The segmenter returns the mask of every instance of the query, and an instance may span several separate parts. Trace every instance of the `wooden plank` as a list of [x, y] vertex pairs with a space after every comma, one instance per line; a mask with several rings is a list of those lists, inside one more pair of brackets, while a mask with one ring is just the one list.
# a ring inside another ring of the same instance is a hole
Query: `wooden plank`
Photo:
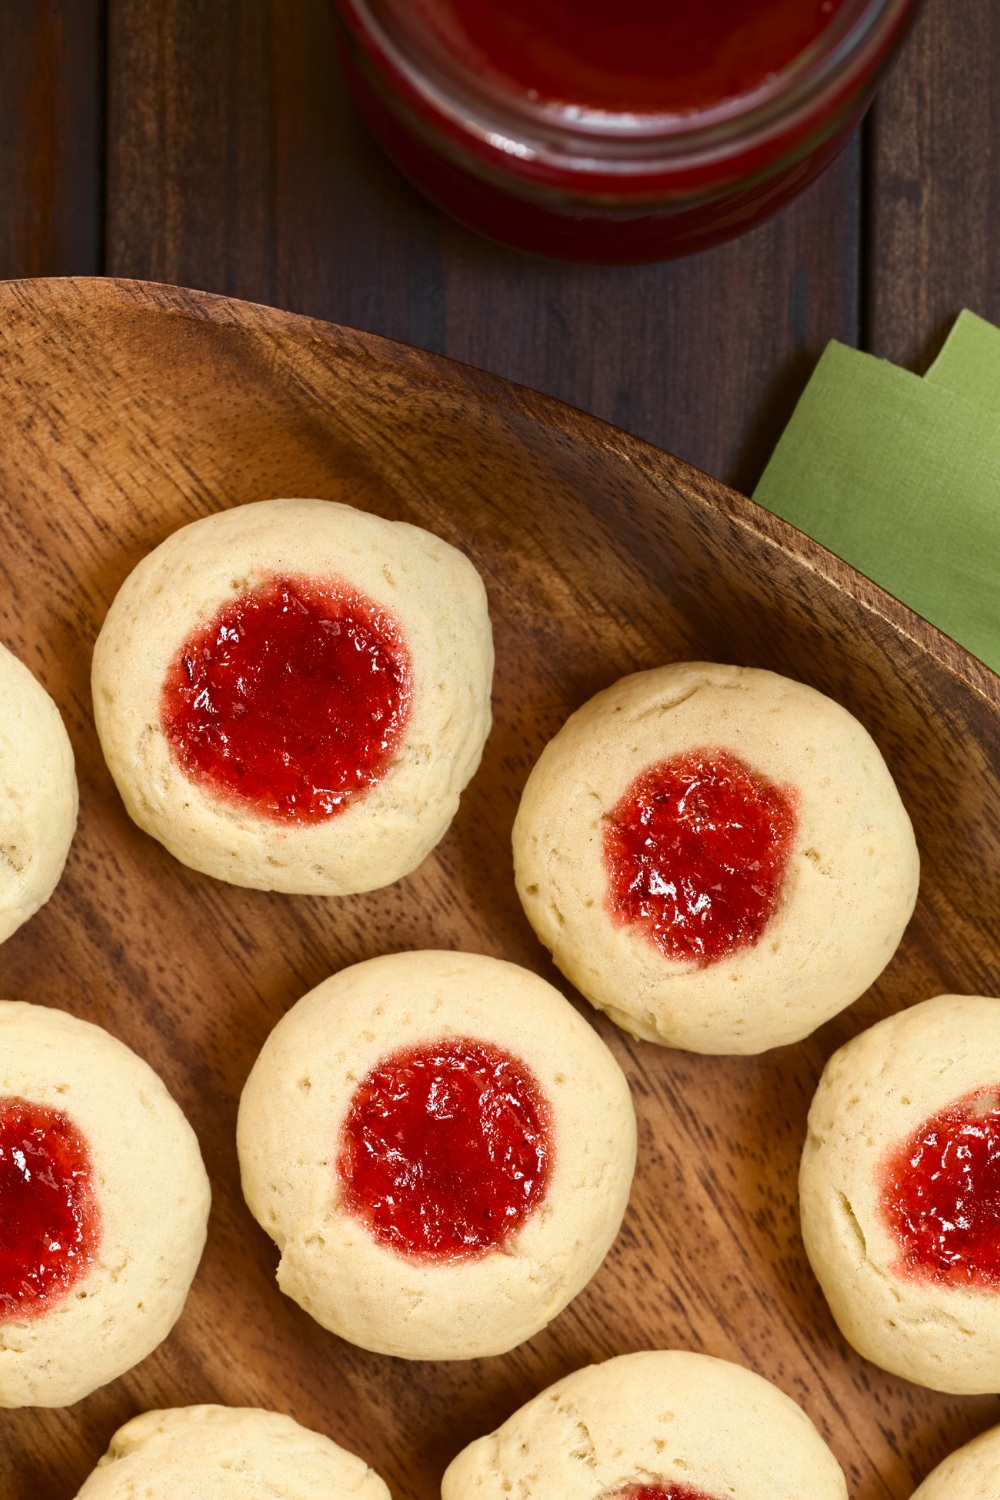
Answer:
[[102, 259], [104, 0], [74, 0], [70, 5], [53, 0], [7, 0], [0, 8], [0, 177], [4, 205], [0, 220], [0, 278], [99, 273]]
[[691, 258], [649, 266], [615, 268], [557, 265], [518, 256], [456, 229], [443, 236], [447, 320], [444, 352], [555, 396], [637, 433], [746, 492], [753, 488], [821, 351], [831, 337], [855, 344], [858, 333], [860, 150], [857, 138], [805, 195], [747, 236]]
[[956, 314], [965, 306], [994, 321], [1000, 321], [1000, 259], [996, 253], [1000, 224], [1000, 12], [994, 0], [927, 0], [895, 69], [886, 82], [873, 112], [871, 171], [871, 241], [867, 307], [867, 343], [874, 352], [921, 373], [935, 356]]
[[187, 0], [111, 0], [108, 267], [112, 274], [160, 279], [269, 302], [454, 355], [611, 419], [746, 489], [753, 485], [819, 352], [830, 337], [857, 341], [860, 153], [855, 141], [822, 180], [775, 219], [740, 241], [684, 262], [626, 269], [571, 267], [514, 254], [468, 234], [427, 205], [368, 142], [349, 105], [337, 63], [327, 0], [223, 0], [209, 8]]

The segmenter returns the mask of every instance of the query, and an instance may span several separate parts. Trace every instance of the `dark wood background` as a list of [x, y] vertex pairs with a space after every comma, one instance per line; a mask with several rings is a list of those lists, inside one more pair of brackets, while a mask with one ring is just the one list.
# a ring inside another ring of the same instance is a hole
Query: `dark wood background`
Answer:
[[[741, 241], [684, 262], [623, 270], [567, 267], [515, 256], [448, 224], [383, 162], [357, 125], [340, 79], [324, 0], [0, 0], [0, 278], [102, 273], [166, 281], [231, 294], [380, 333], [475, 363], [609, 418], [744, 490], [752, 487], [823, 345], [833, 336], [922, 370], [962, 305], [1000, 322], [1000, 7], [997, 0], [930, 0], [866, 127], [824, 178], [772, 222]], [[851, 1470], [852, 1489], [865, 1500], [898, 1499], [947, 1448], [995, 1418], [994, 1402], [956, 1407], [915, 1394], [908, 1419], [898, 1423], [885, 1406], [886, 1383], [850, 1365], [859, 1410], [865, 1408], [871, 1463]], [[0, 1498], [66, 1494], [67, 1475], [83, 1474], [79, 1412], [6, 1418], [0, 1446]], [[143, 1405], [190, 1396], [253, 1399], [258, 1388], [231, 1368], [229, 1348], [205, 1345], [195, 1316], [190, 1332], [209, 1377], [188, 1380], [187, 1345], [175, 1338], [167, 1348], [178, 1373], [161, 1398], [155, 1370]], [[119, 1388], [94, 1398], [88, 1454], [99, 1452], [127, 1400]], [[24, 1435], [38, 1429], [51, 1459], [35, 1474], [25, 1460]], [[389, 1396], [402, 1414], [420, 1406], [403, 1368]], [[450, 1433], [452, 1409], [434, 1412], [435, 1433]], [[749, 1065], [731, 1063], [726, 1077], [743, 1076]], [[680, 1059], [682, 1082], [699, 1063]], [[218, 1263], [232, 1246], [215, 1236]]]
[[381, 159], [354, 117], [337, 67], [326, 0], [2, 0], [0, 15], [0, 278], [99, 273], [161, 280], [260, 301], [389, 336], [482, 366], [612, 420], [744, 490], [751, 489], [825, 341], [835, 337], [922, 370], [962, 305], [1000, 320], [1000, 7], [995, 0], [929, 0], [864, 129], [823, 179], [771, 222], [737, 242], [682, 262], [627, 269], [575, 268], [523, 257], [488, 244], [445, 221]]

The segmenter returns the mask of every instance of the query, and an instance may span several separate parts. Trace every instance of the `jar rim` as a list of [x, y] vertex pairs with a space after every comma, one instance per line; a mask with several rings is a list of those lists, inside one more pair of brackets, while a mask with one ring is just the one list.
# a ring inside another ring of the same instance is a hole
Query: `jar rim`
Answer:
[[382, 73], [389, 72], [415, 103], [466, 136], [477, 138], [485, 149], [511, 156], [518, 164], [614, 174], [700, 166], [746, 150], [792, 130], [832, 98], [851, 91], [855, 80], [866, 78], [894, 42], [920, 0], [860, 0], [843, 8], [821, 35], [786, 67], [752, 91], [704, 110], [666, 115], [638, 115], [537, 102], [504, 89], [466, 68], [442, 45], [424, 44], [412, 30], [387, 25], [387, 7], [378, 0], [336, 0], [350, 31]]

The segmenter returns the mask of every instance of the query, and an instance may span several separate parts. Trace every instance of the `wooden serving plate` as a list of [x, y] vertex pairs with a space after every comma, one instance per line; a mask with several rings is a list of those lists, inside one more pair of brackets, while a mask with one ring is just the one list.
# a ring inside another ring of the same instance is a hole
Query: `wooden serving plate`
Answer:
[[[887, 1013], [940, 991], [998, 992], [1000, 679], [915, 615], [800, 534], [686, 465], [583, 414], [475, 371], [374, 337], [219, 297], [143, 283], [79, 280], [0, 285], [0, 637], [38, 674], [62, 708], [75, 746], [81, 787], [81, 822], [63, 882], [49, 905], [0, 950], [0, 994], [58, 1006], [109, 1028], [158, 1069], [199, 1133], [215, 1194], [208, 1247], [182, 1320], [166, 1344], [130, 1374], [69, 1410], [0, 1412], [0, 1492], [5, 1500], [70, 1500], [122, 1421], [148, 1407], [210, 1401], [274, 1407], [365, 1455], [400, 1500], [432, 1500], [448, 1458], [562, 1373], [613, 1354], [654, 1346], [695, 1349], [744, 1362], [804, 1405], [845, 1466], [853, 1500], [907, 1500], [918, 1479], [949, 1450], [1000, 1418], [996, 1400], [944, 1398], [887, 1376], [845, 1348], [807, 1267], [797, 1227], [796, 1172], [808, 1104], [824, 1060], [838, 1044]], [[640, 1157], [632, 1201], [620, 1238], [593, 1283], [543, 1334], [502, 1359], [416, 1365], [365, 1353], [327, 1334], [276, 1289], [276, 1251], [241, 1201], [234, 1137], [239, 1092], [267, 1032], [300, 995], [336, 969], [381, 952], [424, 947], [465, 948], [515, 959], [561, 984], [518, 908], [508, 843], [519, 792], [542, 745], [577, 704], [622, 674], [678, 657], [762, 665], [810, 682], [857, 713], [881, 745], [917, 827], [923, 858], [922, 898], [900, 951], [875, 989], [807, 1043], [752, 1059], [699, 1057], [630, 1041], [583, 1005], [629, 1074], [640, 1122]], [[495, 729], [451, 832], [418, 873], [381, 893], [340, 900], [283, 897], [230, 888], [189, 872], [129, 822], [102, 761], [90, 712], [91, 645], [117, 587], [141, 556], [182, 523], [226, 505], [289, 494], [338, 498], [425, 526], [468, 552], [485, 576], [497, 638]]]

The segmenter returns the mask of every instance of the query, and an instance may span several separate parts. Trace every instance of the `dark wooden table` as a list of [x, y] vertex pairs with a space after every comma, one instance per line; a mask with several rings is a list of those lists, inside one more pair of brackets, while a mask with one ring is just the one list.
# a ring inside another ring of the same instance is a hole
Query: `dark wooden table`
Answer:
[[[394, 337], [483, 366], [609, 418], [745, 490], [751, 489], [826, 340], [838, 337], [919, 370], [926, 366], [961, 306], [1000, 322], [1000, 0], [925, 0], [925, 9], [867, 124], [834, 166], [801, 200], [745, 239], [684, 262], [622, 270], [567, 267], [518, 256], [471, 237], [430, 209], [380, 157], [355, 120], [337, 66], [325, 0], [0, 0], [0, 278], [101, 274], [167, 281], [260, 301]], [[0, 1499], [65, 1493], [64, 1475], [80, 1470], [75, 1417], [56, 1413], [38, 1417], [51, 1442], [51, 1467], [36, 1475], [0, 1445]], [[896, 1495], [927, 1466], [923, 1441], [887, 1422], [875, 1391], [869, 1412], [896, 1464], [877, 1495]], [[178, 1377], [160, 1400], [175, 1400], [189, 1374], [181, 1342], [173, 1341]], [[214, 1370], [224, 1370], [229, 1351], [213, 1349]], [[966, 1436], [965, 1415], [947, 1430]], [[194, 1400], [206, 1393], [207, 1379], [193, 1384]], [[113, 1424], [100, 1419], [101, 1443]]]
[[921, 369], [962, 305], [1000, 320], [1000, 7], [995, 0], [930, 0], [864, 128], [825, 177], [773, 221], [735, 243], [680, 263], [626, 269], [574, 268], [522, 257], [479, 240], [444, 220], [381, 159], [355, 119], [338, 70], [325, 0], [3, 0], [0, 11], [0, 278], [98, 273], [167, 281], [256, 300], [380, 333], [485, 367], [608, 418], [745, 490], [751, 489], [821, 349], [833, 337]]

